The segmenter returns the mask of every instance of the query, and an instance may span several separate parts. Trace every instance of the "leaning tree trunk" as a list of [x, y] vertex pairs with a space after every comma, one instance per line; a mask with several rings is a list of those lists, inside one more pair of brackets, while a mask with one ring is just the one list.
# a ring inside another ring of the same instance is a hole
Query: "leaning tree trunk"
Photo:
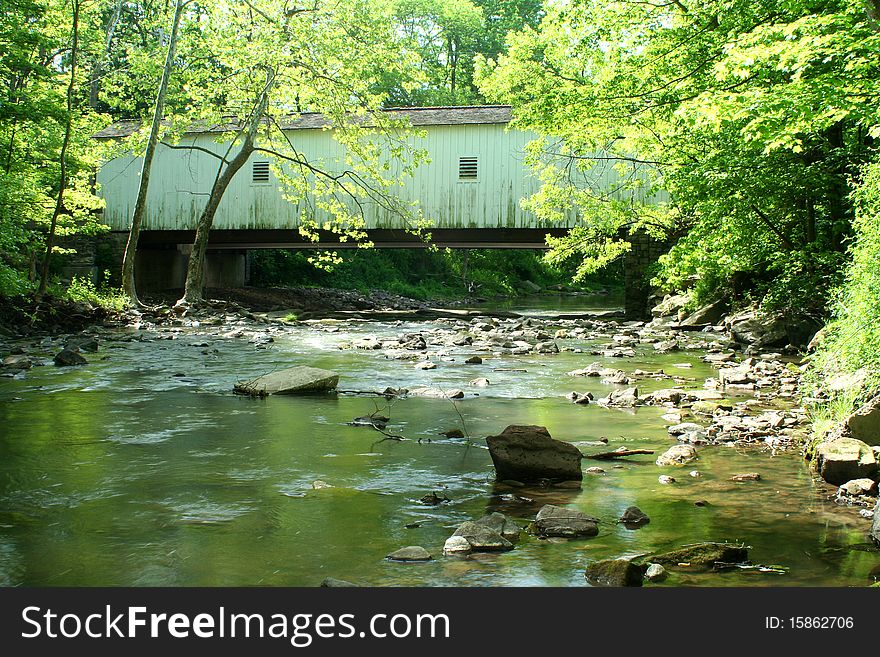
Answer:
[[188, 0], [177, 0], [169, 44], [159, 88], [155, 102], [150, 133], [144, 155], [140, 176], [139, 187], [131, 222], [129, 235], [123, 259], [122, 272], [122, 292], [136, 305], [140, 305], [136, 290], [135, 275], [135, 261], [140, 229], [145, 214], [151, 167], [158, 141], [158, 134], [164, 111], [164, 103], [171, 72], [178, 35], [178, 28], [182, 12]]
[[80, 0], [73, 0], [72, 11], [72, 35], [70, 69], [70, 78], [66, 95], [66, 105], [65, 130], [59, 157], [60, 168], [59, 187], [46, 241], [46, 247], [41, 270], [40, 281], [36, 297], [40, 299], [45, 294], [48, 282], [50, 261], [53, 249], [58, 220], [64, 210], [64, 196], [68, 183], [68, 153], [72, 133], [74, 88], [76, 80], [76, 72], [79, 49], [79, 24]]
[[256, 104], [250, 119], [241, 149], [233, 158], [221, 164], [207, 203], [198, 220], [195, 238], [189, 260], [184, 295], [178, 302], [178, 305], [198, 305], [203, 303], [203, 297], [205, 265], [205, 256], [210, 232], [214, 217], [225, 192], [235, 175], [244, 165], [254, 151], [257, 134], [268, 105], [268, 98], [274, 82], [274, 73], [270, 73], [269, 78]]

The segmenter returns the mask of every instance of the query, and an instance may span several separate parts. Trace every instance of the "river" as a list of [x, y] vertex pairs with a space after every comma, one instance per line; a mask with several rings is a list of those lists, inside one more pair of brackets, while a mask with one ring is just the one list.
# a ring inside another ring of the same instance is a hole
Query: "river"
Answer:
[[[854, 510], [839, 511], [798, 454], [744, 446], [702, 446], [699, 461], [676, 472], [675, 485], [660, 485], [654, 455], [583, 464], [604, 468], [604, 474], [586, 475], [581, 490], [496, 485], [484, 438], [511, 424], [544, 424], [555, 438], [580, 444], [583, 452], [608, 451], [588, 444], [605, 436], [609, 445], [664, 450], [673, 444], [657, 406], [625, 410], [571, 404], [564, 395], [573, 390], [604, 396], [614, 387], [592, 377], [575, 380], [564, 373], [599, 360], [628, 371], [661, 369], [688, 378], [695, 389], [716, 372], [695, 349], [660, 355], [640, 344], [634, 358], [602, 359], [575, 352], [489, 356], [482, 365], [464, 365], [471, 347], [444, 348], [435, 370], [415, 370], [412, 361], [387, 359], [382, 350], [339, 349], [360, 338], [451, 328], [455, 320], [361, 321], [356, 319], [301, 323], [274, 329], [272, 342], [233, 336], [235, 330], [265, 331], [265, 325], [98, 330], [101, 347], [86, 367], [36, 367], [16, 378], [0, 378], [0, 586], [205, 586], [230, 585], [315, 586], [328, 576], [371, 586], [585, 586], [584, 567], [591, 560], [639, 554], [700, 541], [741, 541], [751, 546], [751, 561], [775, 568], [671, 575], [665, 586], [866, 585], [879, 557], [866, 545], [865, 523]], [[599, 537], [582, 540], [540, 540], [524, 533], [513, 551], [460, 558], [442, 556], [442, 544], [459, 523], [498, 510], [526, 526], [542, 503], [571, 505], [603, 520]], [[254, 399], [231, 394], [235, 381], [299, 363], [338, 371], [341, 390], [373, 390], [424, 385], [463, 388], [468, 394], [461, 402], [411, 397], [388, 402], [382, 397], [342, 394]], [[386, 561], [386, 554], [406, 545], [424, 545], [436, 558], [426, 563], [408, 564]], [[407, 440], [385, 440], [376, 430], [347, 424], [378, 409], [391, 418], [387, 430]], [[622, 510], [636, 504], [652, 518], [649, 524], [635, 531], [615, 523]], [[514, 309], [541, 317], [559, 310], [558, 305], [517, 303]], [[761, 481], [732, 483], [731, 474], [759, 471]], [[428, 507], [419, 500], [435, 490], [450, 502]], [[29, 350], [50, 357], [61, 344], [48, 341]], [[597, 307], [595, 300], [573, 300], [566, 311]], [[439, 431], [461, 428], [472, 438], [444, 438]], [[669, 386], [669, 382], [640, 381], [640, 391]], [[468, 387], [468, 380], [484, 376], [492, 382], [485, 388]], [[562, 339], [558, 343], [588, 350], [590, 341]], [[314, 489], [317, 479], [331, 487]]]

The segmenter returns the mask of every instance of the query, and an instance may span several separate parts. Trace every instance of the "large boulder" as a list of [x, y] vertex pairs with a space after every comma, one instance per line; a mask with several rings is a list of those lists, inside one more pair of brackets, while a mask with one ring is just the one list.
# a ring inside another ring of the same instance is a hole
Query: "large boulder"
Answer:
[[684, 546], [668, 552], [650, 555], [644, 558], [644, 563], [655, 563], [669, 568], [710, 569], [722, 565], [746, 562], [748, 558], [748, 548], [741, 544], [707, 542]]
[[526, 425], [510, 425], [499, 435], [486, 437], [486, 441], [495, 467], [497, 480], [533, 481], [543, 479], [563, 481], [582, 480], [581, 461], [583, 455], [575, 446], [565, 442], [553, 439], [545, 427]]
[[855, 439], [860, 440], [869, 445], [880, 445], [880, 395], [864, 405], [848, 417], [845, 423], [848, 434]]
[[628, 586], [641, 587], [644, 578], [646, 567], [625, 559], [609, 559], [590, 563], [585, 570], [585, 576], [589, 583], [595, 586], [617, 587]]
[[234, 385], [234, 390], [239, 393], [254, 395], [283, 394], [299, 394], [321, 392], [326, 392], [336, 388], [339, 377], [336, 373], [322, 369], [304, 366], [298, 366], [273, 372], [249, 381], [240, 382]]
[[723, 318], [728, 309], [728, 304], [725, 298], [712, 303], [701, 306], [679, 322], [683, 326], [700, 326], [709, 324], [714, 325], [718, 324]]
[[819, 474], [826, 482], [836, 485], [840, 485], [854, 479], [867, 478], [872, 478], [877, 471], [877, 463], [876, 458], [870, 446], [863, 442], [854, 438], [843, 437], [820, 444], [816, 451], [816, 463]]
[[539, 536], [572, 538], [596, 536], [598, 532], [598, 519], [576, 510], [548, 504], [542, 507], [537, 514], [534, 524], [534, 530]]

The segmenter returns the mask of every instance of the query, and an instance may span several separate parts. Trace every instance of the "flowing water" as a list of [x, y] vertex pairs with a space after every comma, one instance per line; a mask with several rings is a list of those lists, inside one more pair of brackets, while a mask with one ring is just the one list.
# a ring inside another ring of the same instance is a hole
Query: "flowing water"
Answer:
[[[583, 462], [604, 468], [605, 474], [585, 476], [582, 490], [496, 486], [484, 437], [516, 423], [545, 425], [554, 437], [580, 444], [585, 454], [625, 446], [665, 450], [671, 443], [657, 407], [626, 411], [571, 404], [563, 395], [574, 389], [605, 396], [612, 386], [563, 374], [598, 359], [579, 353], [493, 357], [481, 365], [464, 365], [469, 348], [452, 349], [436, 370], [417, 371], [410, 361], [387, 360], [381, 351], [339, 350], [339, 345], [358, 337], [450, 327], [448, 322], [391, 323], [350, 320], [291, 325], [269, 345], [205, 334], [205, 328], [142, 334], [124, 331], [102, 337], [101, 349], [84, 368], [35, 367], [19, 379], [0, 379], [0, 585], [316, 585], [327, 575], [367, 585], [470, 586], [586, 585], [583, 569], [590, 560], [643, 553], [705, 540], [746, 542], [753, 562], [779, 569], [672, 575], [664, 585], [724, 586], [807, 585], [866, 585], [880, 558], [865, 542], [866, 522], [853, 510], [839, 511], [797, 454], [742, 447], [704, 447], [696, 464], [677, 470], [655, 466], [653, 456], [637, 456], [621, 462]], [[571, 505], [603, 520], [599, 537], [574, 541], [539, 540], [524, 533], [514, 551], [461, 558], [442, 557], [442, 545], [458, 523], [498, 509], [526, 526], [542, 503]], [[426, 385], [464, 388], [469, 396], [459, 402], [411, 397], [387, 404], [384, 398], [349, 394], [253, 399], [230, 394], [234, 382], [298, 363], [339, 371], [343, 391]], [[658, 356], [648, 347], [632, 359], [607, 360], [613, 367], [665, 371], [693, 378], [695, 388], [715, 372], [694, 351]], [[386, 561], [385, 555], [405, 545], [422, 545], [436, 556], [430, 563], [406, 564]], [[375, 430], [346, 423], [379, 409], [392, 418], [387, 430], [408, 440], [386, 440]], [[651, 517], [651, 523], [635, 531], [614, 523], [622, 510], [636, 504]], [[732, 473], [759, 471], [761, 481], [732, 483]], [[435, 490], [450, 502], [426, 507], [419, 499]], [[463, 427], [473, 439], [447, 439], [438, 432]], [[467, 387], [479, 375], [491, 379], [488, 388]], [[659, 473], [675, 474], [674, 486], [657, 483]], [[603, 437], [610, 441], [607, 449], [585, 444]], [[647, 382], [640, 389], [669, 387], [662, 382]], [[313, 489], [316, 479], [333, 487]], [[686, 476], [693, 466], [703, 477]], [[550, 309], [532, 306], [540, 316]]]

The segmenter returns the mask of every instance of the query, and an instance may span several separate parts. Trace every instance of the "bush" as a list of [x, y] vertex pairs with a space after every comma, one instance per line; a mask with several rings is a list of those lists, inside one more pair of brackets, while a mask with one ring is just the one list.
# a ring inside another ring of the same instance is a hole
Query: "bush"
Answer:
[[[126, 307], [127, 299], [120, 289], [111, 287], [105, 283], [96, 287], [92, 281], [86, 278], [74, 277], [71, 281], [63, 296], [73, 301], [89, 303], [109, 310], [120, 311]], [[110, 277], [110, 273], [106, 270], [103, 275], [106, 282]]]
[[814, 409], [815, 417], [839, 421], [853, 409], [880, 391], [880, 162], [865, 167], [863, 178], [852, 194], [855, 210], [854, 230], [855, 236], [850, 249], [852, 260], [846, 271], [845, 280], [833, 297], [833, 320], [827, 325], [817, 352], [812, 358], [807, 381], [814, 393], [822, 391], [831, 378], [863, 372], [864, 377], [854, 377], [861, 382], [857, 387], [838, 391], [830, 395], [828, 401]]

